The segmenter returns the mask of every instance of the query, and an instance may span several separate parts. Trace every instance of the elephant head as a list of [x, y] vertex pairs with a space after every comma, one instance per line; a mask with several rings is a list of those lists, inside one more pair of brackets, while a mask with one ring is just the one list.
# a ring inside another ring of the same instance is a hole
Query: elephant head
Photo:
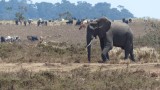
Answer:
[[88, 61], [90, 62], [91, 48], [91, 41], [92, 41], [95, 36], [95, 39], [97, 35], [100, 39], [101, 38], [105, 37], [106, 34], [105, 33], [110, 29], [111, 25], [111, 23], [108, 19], [104, 18], [100, 18], [100, 19], [94, 21], [90, 23], [89, 24], [87, 28], [87, 36], [86, 37], [87, 41], [87, 45], [88, 57]]

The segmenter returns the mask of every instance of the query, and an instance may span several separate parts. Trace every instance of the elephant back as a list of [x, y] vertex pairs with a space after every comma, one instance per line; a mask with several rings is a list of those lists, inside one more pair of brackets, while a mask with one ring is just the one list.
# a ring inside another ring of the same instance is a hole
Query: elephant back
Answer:
[[126, 31], [131, 30], [131, 29], [128, 24], [123, 23], [119, 22], [112, 22], [111, 24], [111, 28], [109, 29], [114, 30], [125, 30]]

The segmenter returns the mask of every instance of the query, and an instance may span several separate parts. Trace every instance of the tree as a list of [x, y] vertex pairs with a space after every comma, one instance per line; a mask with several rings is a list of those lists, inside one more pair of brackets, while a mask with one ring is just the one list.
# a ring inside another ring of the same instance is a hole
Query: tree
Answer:
[[61, 13], [59, 14], [59, 18], [63, 19], [62, 18], [69, 20], [73, 18], [72, 17], [71, 13], [67, 11], [68, 12]]
[[111, 9], [111, 4], [105, 2], [103, 3], [99, 3], [95, 4], [94, 8], [98, 13], [99, 18], [100, 17], [105, 16], [110, 16], [108, 15], [112, 12], [109, 11], [111, 11], [110, 7]]
[[120, 5], [117, 6], [117, 7], [122, 10], [123, 8], [124, 10], [124, 6]]
[[[134, 17], [133, 14], [121, 5], [117, 6], [117, 8], [111, 8], [111, 4], [106, 2], [104, 2], [98, 3], [93, 6], [93, 5], [85, 1], [78, 1], [77, 4], [69, 2], [68, 0], [63, 0], [59, 3], [55, 3], [55, 4], [44, 2], [32, 4], [32, 0], [10, 0], [6, 2], [6, 0], [0, 0], [0, 19], [13, 19], [18, 16], [19, 18], [23, 17], [28, 18], [32, 18], [36, 19], [38, 18], [49, 19], [53, 19], [58, 18], [60, 14], [66, 13], [66, 16], [64, 15], [65, 18], [69, 18], [74, 17], [78, 19], [91, 18], [98, 18], [104, 16], [105, 16], [111, 19], [120, 19], [130, 17]], [[29, 3], [26, 2], [31, 2]]]
[[22, 13], [18, 12], [15, 14], [17, 20], [19, 20], [20, 21], [25, 19], [25, 18]]

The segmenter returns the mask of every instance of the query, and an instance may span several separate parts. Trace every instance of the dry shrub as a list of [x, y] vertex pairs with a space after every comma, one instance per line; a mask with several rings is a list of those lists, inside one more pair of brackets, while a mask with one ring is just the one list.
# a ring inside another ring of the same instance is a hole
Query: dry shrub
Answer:
[[[154, 48], [150, 47], [141, 47], [139, 48], [135, 48], [134, 51], [135, 59], [136, 61], [140, 61], [145, 63], [150, 62], [159, 62], [159, 55], [158, 51]], [[113, 63], [111, 64], [116, 63], [120, 62], [118, 63], [124, 63], [120, 61], [124, 58], [124, 51], [120, 48], [115, 47], [109, 52], [110, 58], [114, 59], [109, 63]], [[125, 63], [129, 63], [128, 60], [127, 62], [123, 62]]]
[[152, 18], [148, 18], [147, 23], [148, 21], [149, 26], [150, 24], [152, 28], [156, 30], [159, 30], [160, 26], [160, 21], [157, 19]]
[[[144, 33], [146, 34], [142, 35], [140, 36], [142, 37], [138, 36], [140, 37], [135, 37], [134, 44], [134, 45], [139, 46], [147, 46], [145, 45], [150, 46], [159, 46], [160, 44], [160, 20], [155, 19], [151, 18], [147, 18], [144, 20], [145, 26], [145, 28], [143, 32]], [[139, 20], [138, 22], [140, 22]]]
[[152, 72], [151, 75], [151, 77], [158, 77], [158, 73], [154, 72]]
[[121, 48], [117, 47], [113, 47], [113, 49], [109, 52], [109, 56], [112, 58], [117, 60], [118, 59], [123, 59], [124, 55], [123, 57], [124, 53], [124, 52]]
[[[145, 35], [141, 37], [137, 38], [135, 38], [134, 43], [135, 46], [151, 46], [154, 47], [152, 46], [157, 47], [158, 46], [159, 48], [160, 42], [160, 31], [158, 30], [154, 30], [156, 31], [150, 31]], [[160, 29], [160, 28], [159, 27], [159, 29]]]
[[160, 64], [157, 64], [153, 67], [160, 68]]
[[150, 62], [159, 62], [159, 53], [154, 49], [156, 48], [148, 47], [140, 47], [142, 48], [138, 48], [134, 49], [135, 57], [136, 60], [141, 61], [145, 63]]

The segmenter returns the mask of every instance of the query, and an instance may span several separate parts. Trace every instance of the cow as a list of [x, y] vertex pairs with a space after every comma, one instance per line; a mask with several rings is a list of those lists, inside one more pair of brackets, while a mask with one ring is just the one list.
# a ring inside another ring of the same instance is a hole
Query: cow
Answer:
[[73, 20], [70, 20], [65, 23], [67, 24], [73, 24]]
[[3, 36], [1, 36], [1, 41], [0, 42], [5, 42], [5, 37]]
[[1, 42], [13, 42], [20, 41], [20, 37], [18, 36], [5, 36], [7, 37], [1, 36]]
[[41, 17], [37, 22], [37, 26], [43, 25], [47, 26], [48, 22], [46, 20], [42, 20]]
[[32, 21], [33, 23], [33, 20], [32, 19], [28, 19], [28, 24], [30, 25]]
[[27, 36], [27, 39], [31, 41], [38, 41], [39, 40], [37, 36]]
[[75, 25], [81, 25], [81, 21], [78, 19]]

